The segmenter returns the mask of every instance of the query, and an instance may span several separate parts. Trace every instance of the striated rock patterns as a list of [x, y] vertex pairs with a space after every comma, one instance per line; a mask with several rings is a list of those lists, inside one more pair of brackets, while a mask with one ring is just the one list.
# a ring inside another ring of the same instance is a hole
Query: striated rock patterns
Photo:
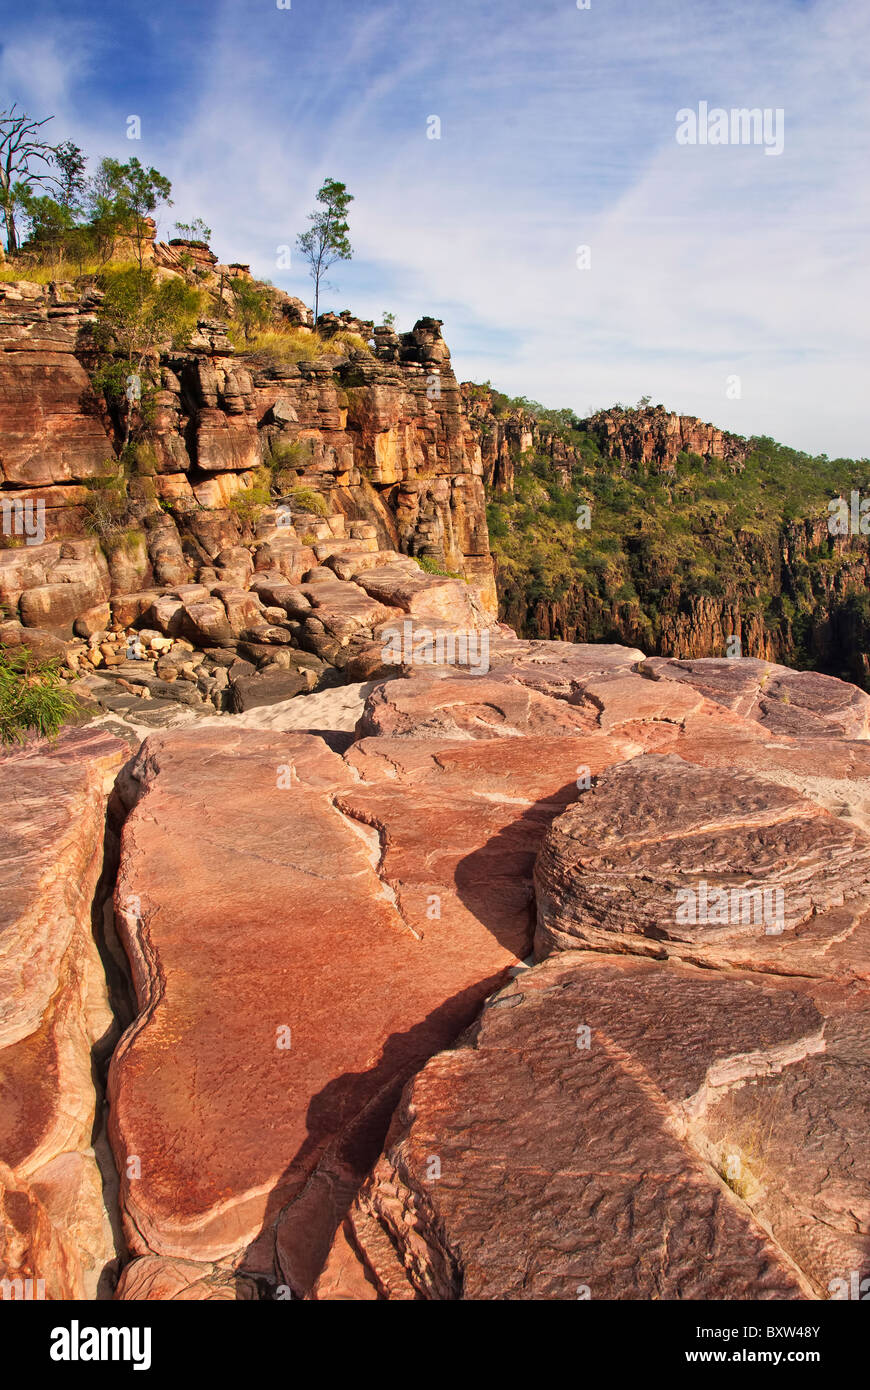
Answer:
[[[152, 732], [134, 754], [98, 726], [4, 758], [4, 863], [26, 831], [29, 868], [10, 882], [2, 964], [7, 976], [1, 1176], [7, 1277], [43, 1278], [50, 1298], [104, 1293], [127, 1299], [821, 1299], [867, 1265], [870, 1234], [864, 1125], [868, 1085], [870, 841], [870, 697], [837, 681], [754, 662], [653, 662], [632, 648], [524, 641], [488, 628], [485, 671], [410, 662], [353, 689], [361, 716], [349, 731], [350, 692], [330, 715], [326, 692]], [[269, 606], [316, 604], [336, 642], [391, 605], [415, 627], [415, 591], [364, 586], [374, 567], [351, 580], [269, 577]], [[113, 915], [135, 998], [126, 1017], [113, 1002], [96, 951], [118, 960], [113, 928], [90, 931], [108, 796], [111, 825], [122, 819]], [[88, 1142], [97, 1102], [84, 1081], [89, 1047], [113, 1048], [107, 1079], [109, 1163], [100, 1176]], [[165, 607], [207, 623], [207, 600], [186, 592]], [[434, 600], [429, 624], [466, 621]]]

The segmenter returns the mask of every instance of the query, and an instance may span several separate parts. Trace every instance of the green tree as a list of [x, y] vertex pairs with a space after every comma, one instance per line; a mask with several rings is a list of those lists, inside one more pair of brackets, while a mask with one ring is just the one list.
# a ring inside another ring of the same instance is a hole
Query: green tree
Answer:
[[96, 333], [97, 343], [108, 356], [108, 360], [95, 375], [95, 382], [122, 416], [124, 424], [124, 448], [129, 443], [134, 419], [144, 417], [152, 385], [145, 372], [146, 361], [169, 339], [177, 343], [194, 324], [201, 305], [200, 291], [189, 288], [179, 277], [160, 281], [151, 268], [134, 268], [102, 273], [103, 300], [98, 311]]
[[259, 285], [240, 277], [234, 277], [229, 283], [234, 297], [233, 316], [241, 326], [244, 333], [245, 341], [249, 342], [259, 329], [265, 328], [271, 322], [274, 300], [270, 286]]
[[13, 188], [16, 204], [27, 220], [29, 227], [28, 245], [32, 247], [43, 260], [62, 261], [66, 251], [71, 247], [74, 234], [77, 230], [74, 214], [68, 207], [47, 195], [37, 196], [27, 185], [18, 183]]
[[118, 235], [128, 228], [128, 214], [124, 208], [104, 191], [99, 178], [91, 180], [88, 189], [88, 210], [89, 216], [86, 230], [93, 254], [100, 263], [104, 264], [110, 260], [115, 248]]
[[183, 239], [195, 242], [199, 241], [209, 246], [212, 236], [212, 231], [201, 218], [196, 218], [190, 223], [175, 223], [175, 229]]
[[296, 247], [308, 265], [315, 289], [314, 320], [316, 325], [319, 312], [320, 283], [325, 283], [326, 272], [337, 262], [350, 260], [353, 254], [348, 237], [347, 209], [354, 196], [347, 193], [346, 184], [327, 178], [317, 194], [317, 201], [323, 206], [309, 215], [311, 227], [297, 237]]
[[117, 221], [118, 227], [134, 239], [140, 271], [143, 266], [143, 246], [149, 238], [148, 222], [162, 205], [172, 206], [170, 181], [153, 167], [146, 169], [135, 156], [126, 165], [107, 157], [101, 161], [94, 187], [96, 211]]
[[75, 216], [81, 213], [87, 186], [87, 182], [84, 173], [87, 162], [81, 148], [68, 140], [53, 148], [52, 161], [58, 172], [56, 176], [58, 201]]

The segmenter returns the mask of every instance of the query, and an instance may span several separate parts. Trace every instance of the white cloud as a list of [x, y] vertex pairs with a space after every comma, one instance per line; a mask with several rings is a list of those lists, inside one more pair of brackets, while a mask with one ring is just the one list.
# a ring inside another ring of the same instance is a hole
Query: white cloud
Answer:
[[[766, 433], [815, 452], [866, 454], [867, 266], [863, 248], [870, 196], [865, 183], [870, 103], [858, 56], [867, 50], [870, 14], [850, 0], [729, 0], [709, 5], [623, 0], [580, 12], [567, 0], [442, 0], [437, 6], [329, 0], [274, 13], [224, 0], [184, 53], [184, 86], [173, 91], [138, 154], [173, 177], [177, 202], [161, 229], [199, 214], [214, 228], [217, 251], [310, 298], [303, 270], [277, 271], [276, 247], [294, 242], [324, 175], [345, 179], [355, 196], [350, 218], [355, 260], [335, 270], [335, 304], [375, 318], [390, 307], [403, 325], [428, 312], [442, 318], [460, 376], [490, 377], [503, 389], [579, 409], [644, 395], [742, 432]], [[24, 28], [3, 51], [1, 74], [29, 78], [43, 105], [88, 109], [81, 77], [94, 56], [89, 29], [70, 30], [43, 48]], [[785, 153], [770, 158], [757, 148], [677, 147], [675, 111], [704, 99], [715, 105], [783, 107], [787, 116]], [[119, 153], [118, 126], [92, 109], [89, 148]], [[153, 0], [151, 24], [171, 44], [170, 10]], [[426, 116], [437, 113], [443, 120], [442, 141], [426, 140]], [[581, 242], [592, 247], [592, 270], [577, 270], [574, 251]], [[740, 375], [743, 399], [727, 400], [723, 380]]]

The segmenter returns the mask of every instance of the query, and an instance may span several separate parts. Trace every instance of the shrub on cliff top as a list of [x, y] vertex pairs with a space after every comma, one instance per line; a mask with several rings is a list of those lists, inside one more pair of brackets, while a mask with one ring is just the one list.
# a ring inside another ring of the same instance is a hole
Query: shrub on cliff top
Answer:
[[327, 345], [320, 336], [291, 326], [285, 329], [267, 329], [256, 331], [250, 339], [245, 339], [243, 332], [237, 325], [230, 324], [228, 331], [229, 338], [240, 354], [264, 365], [316, 360], [327, 352]]
[[7, 744], [24, 741], [29, 732], [45, 737], [54, 738], [63, 725], [78, 712], [78, 701], [62, 683], [57, 661], [34, 663], [25, 647], [12, 650], [0, 648], [0, 742]]
[[328, 338], [323, 349], [324, 353], [345, 352], [356, 353], [370, 357], [374, 355], [369, 345], [360, 334], [347, 330], [340, 330]]
[[328, 507], [323, 497], [311, 488], [294, 488], [290, 493], [291, 503], [291, 514], [294, 509], [300, 513], [318, 515], [324, 517], [328, 516]]

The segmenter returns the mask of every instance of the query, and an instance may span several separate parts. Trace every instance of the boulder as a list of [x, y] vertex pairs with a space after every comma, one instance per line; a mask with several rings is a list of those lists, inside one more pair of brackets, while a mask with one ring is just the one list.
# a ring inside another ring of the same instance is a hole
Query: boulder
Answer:
[[239, 713], [249, 709], [280, 703], [312, 689], [316, 679], [312, 673], [287, 670], [273, 667], [263, 672], [231, 678], [233, 709]]
[[87, 638], [99, 632], [107, 631], [111, 624], [111, 610], [108, 601], [86, 610], [78, 616], [74, 624], [74, 631], [77, 636]]

